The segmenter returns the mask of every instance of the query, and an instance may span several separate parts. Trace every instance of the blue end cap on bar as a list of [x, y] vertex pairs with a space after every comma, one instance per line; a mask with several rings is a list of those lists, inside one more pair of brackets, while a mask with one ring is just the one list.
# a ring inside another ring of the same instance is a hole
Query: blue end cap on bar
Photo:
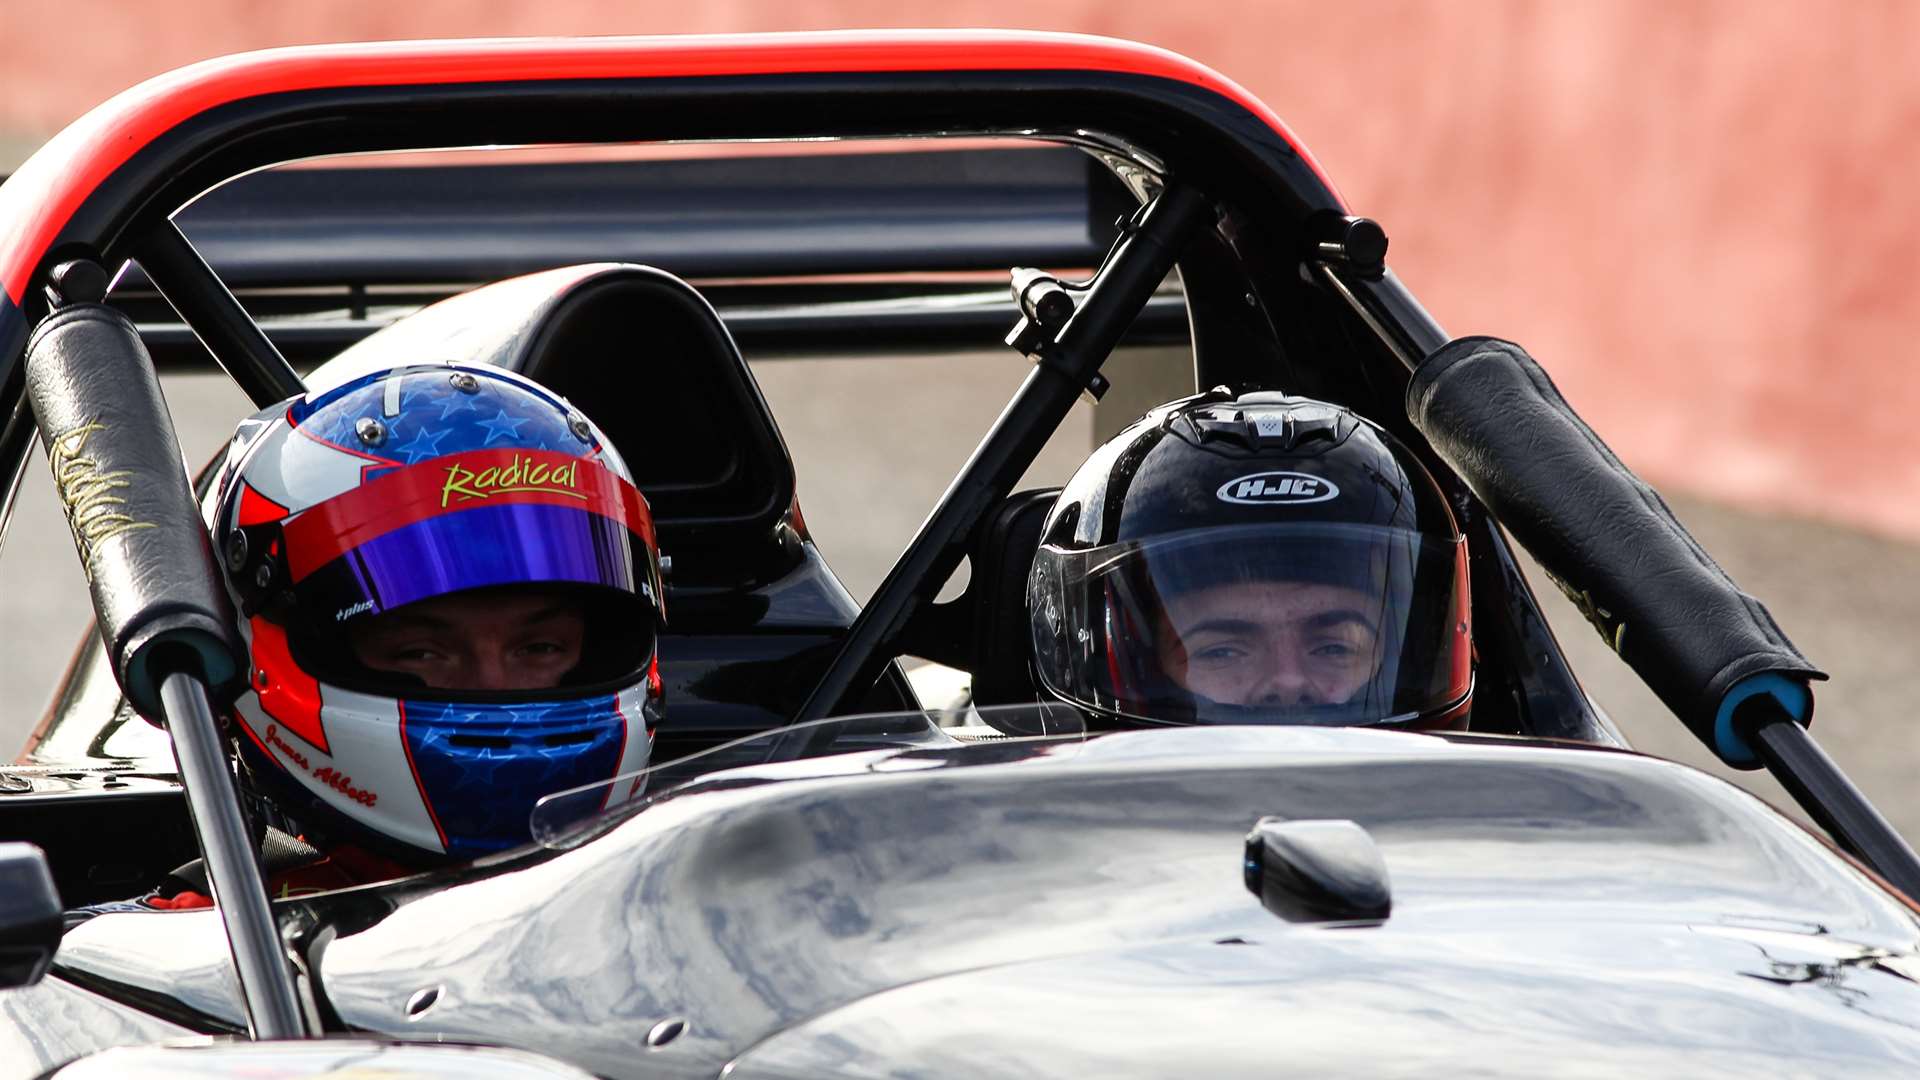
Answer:
[[1737, 768], [1757, 768], [1762, 764], [1758, 755], [1744, 736], [1733, 725], [1733, 716], [1738, 706], [1749, 698], [1762, 694], [1770, 694], [1790, 716], [1803, 725], [1810, 719], [1813, 701], [1811, 691], [1804, 681], [1778, 672], [1764, 672], [1744, 678], [1730, 690], [1719, 705], [1714, 726], [1714, 750], [1724, 763]]
[[[227, 705], [246, 688], [245, 673], [229, 646], [216, 635], [187, 625], [160, 631], [133, 649], [126, 662], [122, 685], [129, 702], [143, 715], [158, 720], [162, 715], [160, 686], [168, 676], [183, 670], [199, 679], [210, 699], [217, 706]], [[160, 664], [153, 663], [156, 653], [164, 654]]]

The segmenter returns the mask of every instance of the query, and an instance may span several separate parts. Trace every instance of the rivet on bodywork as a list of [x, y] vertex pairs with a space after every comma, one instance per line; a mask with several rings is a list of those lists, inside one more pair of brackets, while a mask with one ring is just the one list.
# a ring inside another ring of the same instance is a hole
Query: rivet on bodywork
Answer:
[[416, 991], [407, 1001], [405, 1009], [409, 1019], [415, 1019], [432, 1007], [437, 1001], [442, 987], [436, 985]]
[[449, 376], [449, 382], [457, 391], [467, 394], [474, 394], [479, 392], [480, 384], [477, 378], [470, 373], [462, 372], [457, 372]]
[[646, 1042], [650, 1049], [660, 1049], [684, 1033], [687, 1025], [683, 1018], [671, 1018], [658, 1023], [647, 1033]]
[[362, 443], [371, 446], [378, 446], [385, 442], [387, 435], [387, 426], [377, 419], [370, 417], [362, 417], [355, 423], [355, 432]]

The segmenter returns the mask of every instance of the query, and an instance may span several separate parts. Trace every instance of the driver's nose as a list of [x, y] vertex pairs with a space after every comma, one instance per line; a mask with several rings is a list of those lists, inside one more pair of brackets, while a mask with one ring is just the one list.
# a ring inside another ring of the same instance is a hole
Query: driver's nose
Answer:
[[1315, 703], [1313, 697], [1314, 692], [1302, 659], [1294, 649], [1282, 647], [1271, 650], [1266, 659], [1266, 666], [1256, 683], [1249, 704], [1267, 706], [1289, 706]]
[[485, 691], [501, 691], [522, 689], [507, 658], [495, 650], [476, 650], [467, 668], [468, 684], [465, 689]]

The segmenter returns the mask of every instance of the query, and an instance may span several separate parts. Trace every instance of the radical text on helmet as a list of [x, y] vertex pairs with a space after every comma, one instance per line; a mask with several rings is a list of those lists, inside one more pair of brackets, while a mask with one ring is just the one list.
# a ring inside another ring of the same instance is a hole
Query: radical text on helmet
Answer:
[[490, 499], [496, 495], [511, 493], [542, 493], [566, 496], [586, 501], [589, 495], [578, 490], [578, 458], [562, 464], [525, 460], [517, 453], [510, 463], [473, 471], [456, 461], [447, 465], [447, 476], [441, 492], [441, 507], [446, 508], [454, 502]]

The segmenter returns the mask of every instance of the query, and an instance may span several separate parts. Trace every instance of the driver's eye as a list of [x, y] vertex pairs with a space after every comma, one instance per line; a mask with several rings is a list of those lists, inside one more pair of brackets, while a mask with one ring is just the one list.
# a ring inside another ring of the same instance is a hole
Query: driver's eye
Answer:
[[1240, 645], [1227, 643], [1222, 643], [1201, 648], [1191, 653], [1191, 660], [1195, 662], [1218, 664], [1234, 662], [1243, 659], [1249, 655], [1249, 651]]
[[424, 646], [415, 646], [385, 650], [384, 655], [389, 661], [403, 663], [430, 663], [442, 661], [447, 655], [438, 649]]

